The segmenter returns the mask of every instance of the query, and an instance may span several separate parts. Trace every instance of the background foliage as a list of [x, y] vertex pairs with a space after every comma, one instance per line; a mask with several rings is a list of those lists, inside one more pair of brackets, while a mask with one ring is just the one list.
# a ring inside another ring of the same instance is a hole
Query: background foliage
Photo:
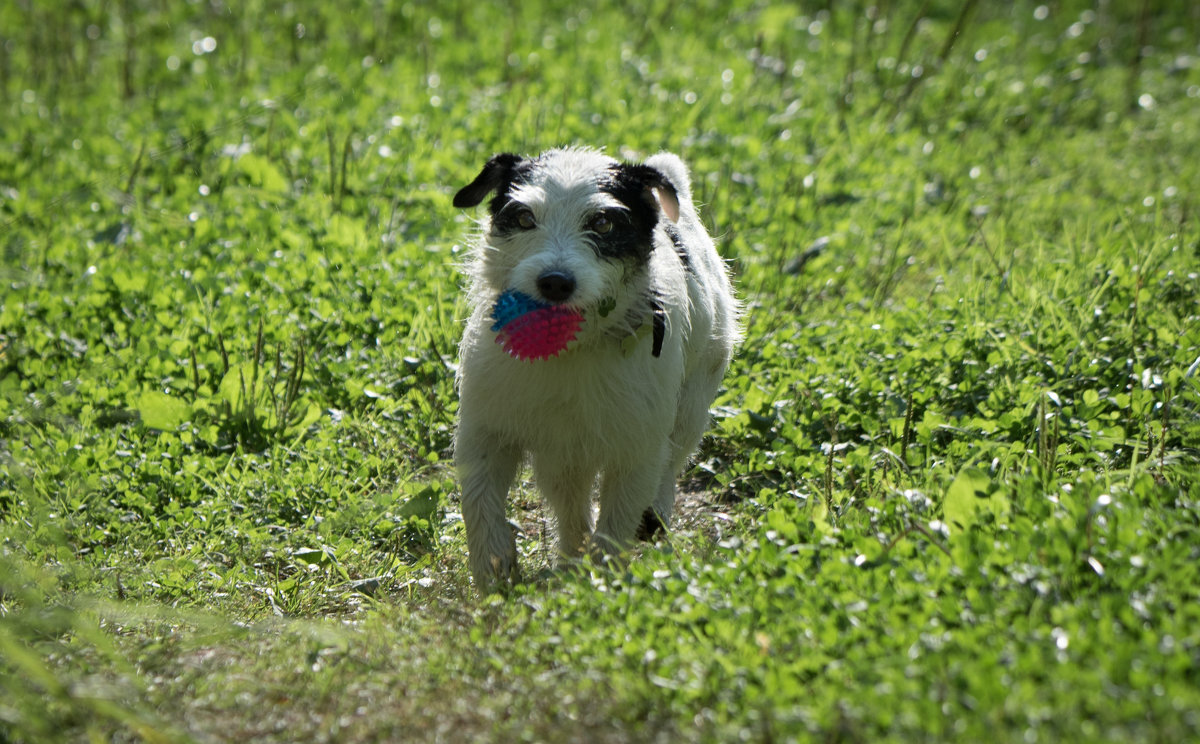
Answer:
[[[760, 740], [1193, 740], [1200, 730], [1200, 466], [1197, 185], [1200, 181], [1200, 14], [1183, 3], [641, 3], [436, 3], [84, 2], [0, 5], [0, 741], [98, 740]], [[525, 482], [513, 497], [529, 585], [508, 598], [473, 596], [448, 456], [456, 404], [452, 381], [462, 316], [457, 265], [473, 224], [449, 202], [489, 154], [587, 143], [631, 159], [669, 148], [689, 160], [699, 200], [748, 304], [748, 338], [728, 376], [675, 533], [622, 569], [598, 566], [554, 574], [535, 489]]]

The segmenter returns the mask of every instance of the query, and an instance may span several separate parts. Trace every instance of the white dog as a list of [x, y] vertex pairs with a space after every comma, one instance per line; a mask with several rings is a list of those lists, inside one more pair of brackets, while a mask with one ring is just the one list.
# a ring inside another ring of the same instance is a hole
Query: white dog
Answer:
[[[687, 168], [677, 155], [661, 152], [641, 164], [621, 163], [592, 149], [554, 149], [532, 159], [504, 153], [490, 159], [476, 178], [453, 198], [457, 208], [475, 207], [492, 194], [482, 236], [468, 259], [470, 315], [460, 347], [460, 408], [455, 450], [472, 574], [481, 592], [519, 578], [513, 529], [506, 518], [506, 495], [526, 455], [530, 454], [536, 482], [557, 518], [560, 553], [578, 556], [588, 544], [601, 553], [619, 552], [637, 537], [650, 537], [669, 519], [674, 505], [676, 478], [703, 435], [717, 389], [739, 336], [739, 311], [726, 270], [693, 205]], [[599, 475], [599, 514], [593, 537], [592, 489]]]

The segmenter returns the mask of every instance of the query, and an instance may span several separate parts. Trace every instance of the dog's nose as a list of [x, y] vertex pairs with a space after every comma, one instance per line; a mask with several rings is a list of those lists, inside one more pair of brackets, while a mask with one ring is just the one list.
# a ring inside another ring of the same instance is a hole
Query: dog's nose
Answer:
[[574, 277], [570, 274], [562, 271], [547, 271], [538, 276], [536, 283], [540, 294], [548, 301], [556, 303], [565, 302], [572, 294], [576, 285]]

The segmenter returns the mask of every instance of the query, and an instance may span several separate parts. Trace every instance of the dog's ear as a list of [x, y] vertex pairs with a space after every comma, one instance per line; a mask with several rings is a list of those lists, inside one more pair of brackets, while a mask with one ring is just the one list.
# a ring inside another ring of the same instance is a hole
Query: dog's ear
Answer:
[[469, 208], [477, 206], [490, 193], [500, 188], [504, 184], [512, 180], [517, 165], [523, 161], [523, 157], [510, 153], [504, 153], [496, 155], [489, 159], [477, 177], [469, 184], [457, 192], [453, 200], [453, 205], [458, 208]]
[[659, 183], [650, 187], [664, 213], [671, 222], [677, 223], [679, 219], [679, 213], [680, 209], [677, 192], [674, 186], [664, 178]]
[[670, 221], [674, 223], [678, 222], [680, 209], [677, 190], [671, 182], [662, 172], [655, 168], [647, 165], [640, 164], [627, 167], [628, 172], [644, 185], [658, 206]]

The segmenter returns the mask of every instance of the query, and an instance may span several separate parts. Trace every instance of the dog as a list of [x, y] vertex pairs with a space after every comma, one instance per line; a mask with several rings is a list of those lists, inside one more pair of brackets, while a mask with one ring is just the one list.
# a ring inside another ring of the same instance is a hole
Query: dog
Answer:
[[[567, 556], [616, 554], [666, 527], [674, 506], [676, 479], [707, 428], [711, 405], [740, 336], [741, 311], [726, 268], [693, 205], [688, 168], [678, 156], [663, 151], [640, 163], [621, 162], [591, 148], [563, 148], [529, 158], [509, 153], [494, 155], [452, 201], [456, 208], [474, 208], [491, 196], [479, 238], [465, 260], [470, 312], [460, 346], [457, 380], [460, 403], [454, 448], [471, 569], [476, 586], [484, 593], [520, 580], [513, 526], [506, 520], [506, 494], [528, 456], [538, 487], [556, 517], [559, 554]], [[599, 480], [599, 509], [593, 534], [592, 490]]]

